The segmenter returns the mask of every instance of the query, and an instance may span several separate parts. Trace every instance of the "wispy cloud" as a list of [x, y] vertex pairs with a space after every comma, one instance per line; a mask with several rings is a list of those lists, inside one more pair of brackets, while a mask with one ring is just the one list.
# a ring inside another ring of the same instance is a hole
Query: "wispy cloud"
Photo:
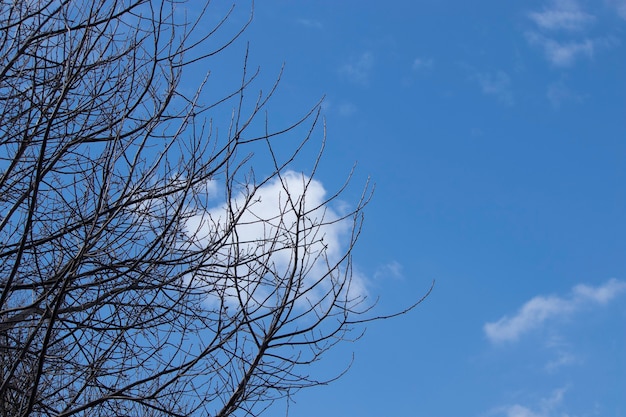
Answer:
[[524, 334], [543, 325], [547, 320], [568, 316], [589, 306], [606, 304], [621, 293], [626, 292], [626, 282], [612, 279], [598, 287], [594, 287], [580, 284], [574, 287], [568, 296], [563, 297], [555, 296], [537, 296], [525, 303], [513, 317], [505, 316], [495, 322], [485, 323], [484, 331], [488, 339], [493, 343], [510, 342], [516, 341]]
[[348, 117], [354, 115], [357, 111], [357, 107], [355, 104], [351, 103], [343, 103], [338, 106], [338, 111], [340, 116]]
[[514, 103], [513, 94], [511, 88], [511, 81], [509, 75], [501, 70], [494, 73], [476, 73], [473, 78], [478, 82], [481, 87], [483, 94], [496, 97], [502, 104], [511, 105]]
[[374, 278], [379, 279], [387, 279], [391, 278], [395, 279], [399, 279], [404, 277], [403, 268], [402, 264], [395, 260], [378, 267], [374, 275]]
[[592, 58], [598, 41], [586, 38], [574, 41], [559, 41], [535, 32], [530, 32], [526, 35], [529, 42], [534, 45], [538, 45], [544, 52], [546, 59], [553, 65], [557, 67], [566, 67], [570, 66], [581, 57]]
[[426, 69], [430, 69], [432, 68], [434, 64], [434, 60], [431, 58], [415, 58], [413, 61], [412, 66], [412, 70], [417, 71]]
[[529, 18], [541, 29], [552, 31], [558, 30], [573, 31], [578, 31], [583, 29], [595, 21], [595, 16], [588, 13], [584, 12], [576, 2], [572, 0], [554, 0], [551, 5], [540, 12], [532, 12], [528, 14]]
[[343, 117], [350, 117], [358, 112], [358, 106], [351, 102], [344, 101], [338, 104], [332, 102], [328, 99], [325, 99], [322, 105], [322, 108], [325, 113], [331, 112]]
[[[553, 66], [562, 68], [571, 66], [581, 59], [592, 59], [596, 51], [605, 48], [610, 48], [616, 44], [614, 37], [607, 35], [598, 37], [590, 36], [589, 28], [599, 19], [595, 15], [582, 9], [578, 2], [574, 0], [552, 0], [543, 10], [530, 12], [526, 15], [533, 23], [533, 27], [525, 33], [528, 43], [542, 50], [546, 58]], [[626, 0], [614, 0], [616, 10], [626, 18]]]
[[560, 388], [553, 391], [551, 395], [547, 398], [543, 398], [536, 407], [532, 408], [518, 404], [502, 407], [501, 412], [508, 417], [554, 417], [558, 416], [563, 417], [567, 417], [567, 413], [562, 413], [559, 409], [563, 401], [567, 388]]
[[516, 404], [500, 407], [492, 414], [494, 415], [510, 417], [554, 417], [558, 416], [563, 417], [567, 417], [568, 414], [561, 412], [560, 408], [567, 388], [560, 388], [553, 391], [550, 397], [542, 399], [538, 405], [532, 408], [524, 405]]
[[535, 413], [528, 408], [520, 405], [516, 404], [505, 408], [504, 412], [507, 417], [541, 417], [542, 415]]
[[626, 0], [608, 0], [609, 5], [614, 8], [617, 13], [619, 17], [626, 20]]
[[296, 20], [296, 22], [300, 25], [310, 28], [317, 29], [323, 29], [324, 26], [322, 22], [317, 20], [311, 19], [301, 18]]
[[552, 353], [552, 357], [548, 360], [544, 366], [544, 369], [547, 373], [554, 374], [562, 368], [573, 365], [581, 365], [585, 362], [584, 358], [574, 352], [574, 346], [559, 335], [551, 334], [544, 346]]
[[545, 366], [545, 370], [551, 373], [556, 371], [561, 368], [571, 365], [577, 362], [579, 362], [579, 358], [571, 352], [563, 351], [558, 351], [555, 359], [549, 361]]
[[374, 54], [368, 51], [363, 53], [349, 62], [344, 64], [339, 68], [339, 72], [349, 79], [351, 81], [358, 84], [368, 84], [371, 72], [374, 66]]
[[568, 102], [572, 102], [579, 103], [583, 101], [583, 96], [572, 90], [561, 80], [557, 82], [550, 84], [547, 89], [546, 96], [554, 108], [558, 108], [564, 103]]

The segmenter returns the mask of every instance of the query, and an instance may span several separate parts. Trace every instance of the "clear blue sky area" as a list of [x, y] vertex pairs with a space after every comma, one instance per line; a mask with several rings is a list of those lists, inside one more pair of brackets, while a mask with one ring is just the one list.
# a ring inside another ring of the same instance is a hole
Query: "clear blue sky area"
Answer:
[[[373, 298], [379, 296], [378, 313], [392, 312], [417, 300], [435, 279], [435, 289], [422, 305], [404, 317], [371, 324], [362, 340], [343, 345], [310, 370], [312, 375], [329, 376], [341, 370], [356, 353], [350, 373], [331, 385], [300, 392], [288, 408], [292, 417], [487, 417], [626, 417], [626, 0], [436, 1], [269, 0], [256, 2], [253, 25], [230, 50], [211, 63], [216, 76], [237, 73], [248, 41], [251, 67], [261, 66], [260, 86], [267, 90], [284, 62], [285, 70], [277, 94], [267, 110], [270, 123], [280, 126], [304, 112], [323, 96], [328, 145], [317, 177], [328, 191], [338, 188], [354, 163], [358, 162], [352, 187], [343, 198], [353, 203], [368, 175], [376, 184], [375, 197], [367, 208], [364, 232], [353, 259]], [[238, 2], [232, 23], [242, 22], [248, 15], [250, 4]], [[268, 415], [285, 415], [284, 402], [269, 411]], [[227, 7], [214, 1], [216, 16]]]

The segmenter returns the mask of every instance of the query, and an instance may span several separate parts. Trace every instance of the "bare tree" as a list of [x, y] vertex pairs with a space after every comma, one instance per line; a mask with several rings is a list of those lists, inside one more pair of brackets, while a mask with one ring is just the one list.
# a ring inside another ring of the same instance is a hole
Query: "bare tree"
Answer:
[[[183, 3], [172, 0], [0, 0], [0, 414], [6, 416], [61, 416], [80, 415], [121, 416], [258, 415], [276, 399], [288, 397], [301, 388], [327, 382], [310, 377], [308, 366], [339, 341], [353, 337], [370, 305], [352, 272], [350, 254], [361, 229], [361, 212], [368, 199], [368, 190], [348, 213], [331, 206], [343, 190], [326, 197], [315, 178], [317, 159], [305, 176], [289, 169], [302, 147], [319, 129], [319, 104], [292, 125], [270, 132], [263, 112], [273, 92], [256, 95], [251, 102], [243, 97], [256, 77], [243, 60], [241, 83], [224, 96], [206, 104], [205, 80], [191, 93], [180, 84], [186, 68], [203, 61], [205, 66], [244, 31], [246, 22], [224, 39], [221, 35], [231, 12], [209, 29], [200, 24], [208, 12], [208, 1], [191, 22], [186, 20]], [[211, 118], [212, 110], [231, 107], [232, 117], [221, 131]], [[275, 140], [304, 132], [288, 155], [283, 144], [278, 152]], [[260, 155], [268, 172], [258, 178], [251, 165]], [[346, 247], [339, 245], [340, 233], [348, 237]]]

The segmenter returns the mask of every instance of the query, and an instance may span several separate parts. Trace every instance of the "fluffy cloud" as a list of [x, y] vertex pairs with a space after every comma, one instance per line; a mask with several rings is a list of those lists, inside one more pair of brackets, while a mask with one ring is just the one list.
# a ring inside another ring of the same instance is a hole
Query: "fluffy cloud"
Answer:
[[[225, 298], [227, 302], [240, 302], [256, 304], [271, 303], [276, 285], [290, 285], [288, 281], [281, 283], [285, 276], [288, 280], [296, 267], [303, 280], [295, 284], [294, 291], [306, 291], [309, 302], [314, 302], [324, 297], [325, 292], [334, 284], [322, 278], [328, 271], [328, 265], [333, 265], [341, 260], [349, 243], [350, 221], [342, 219], [342, 214], [327, 204], [326, 190], [320, 182], [300, 173], [289, 171], [259, 187], [250, 198], [245, 191], [232, 199], [228, 204], [215, 207], [190, 217], [186, 224], [186, 234], [198, 248], [210, 247], [215, 240], [228, 236], [217, 253], [212, 254], [214, 269], [190, 278], [194, 286], [206, 288], [210, 303], [210, 295]], [[366, 293], [364, 281], [356, 272], [345, 289], [351, 299], [363, 298]], [[231, 231], [233, 214], [238, 217], [235, 228]], [[251, 277], [234, 282], [232, 276]], [[233, 264], [233, 258], [246, 260]]]
[[621, 293], [626, 291], [626, 282], [612, 279], [597, 288], [585, 285], [578, 285], [573, 288], [569, 295], [565, 297], [553, 296], [537, 296], [525, 303], [513, 317], [505, 316], [495, 322], [486, 323], [483, 328], [488, 339], [494, 343], [516, 341], [524, 334], [539, 327], [547, 320], [567, 316], [589, 306], [606, 304]]

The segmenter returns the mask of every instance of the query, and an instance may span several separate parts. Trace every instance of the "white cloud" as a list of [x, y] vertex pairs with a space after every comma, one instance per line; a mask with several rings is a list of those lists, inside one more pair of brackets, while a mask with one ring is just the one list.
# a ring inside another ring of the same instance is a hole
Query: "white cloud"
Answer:
[[541, 415], [533, 412], [528, 408], [517, 404], [505, 408], [505, 415], [508, 417], [541, 417]]
[[371, 52], [367, 51], [356, 58], [340, 67], [339, 71], [351, 81], [360, 84], [367, 84], [372, 70], [374, 66], [374, 57]]
[[518, 404], [510, 405], [498, 408], [494, 414], [499, 415], [503, 415], [507, 417], [567, 417], [568, 413], [562, 413], [559, 409], [563, 401], [564, 395], [567, 389], [565, 388], [561, 388], [553, 391], [550, 397], [542, 399], [538, 405], [533, 409], [529, 407]]
[[556, 358], [548, 362], [545, 366], [545, 370], [549, 372], [554, 372], [559, 369], [566, 366], [579, 362], [579, 358], [575, 355], [569, 352], [563, 351], [559, 351]]
[[477, 73], [474, 77], [479, 83], [484, 94], [496, 97], [500, 102], [506, 105], [512, 105], [514, 102], [513, 95], [511, 89], [511, 80], [507, 73], [500, 71], [493, 73]]
[[[346, 248], [346, 240], [350, 238], [350, 221], [341, 220], [341, 213], [326, 204], [326, 191], [321, 183], [300, 173], [289, 171], [257, 189], [251, 199], [244, 192], [232, 199], [229, 205], [220, 205], [190, 217], [186, 224], [186, 234], [198, 248], [208, 247], [215, 239], [225, 235], [230, 236], [213, 256], [213, 269], [188, 278], [194, 286], [206, 288], [208, 302], [217, 302], [221, 296], [229, 303], [238, 303], [241, 297], [244, 304], [259, 305], [271, 304], [275, 297], [276, 285], [289, 285], [281, 282], [282, 277], [289, 277], [294, 267], [299, 268], [304, 279], [296, 284], [291, 291], [306, 291], [307, 295], [301, 301], [320, 301], [331, 286], [330, 278], [317, 282], [328, 270], [328, 266], [340, 261]], [[343, 289], [347, 296], [354, 299], [364, 297], [367, 291], [363, 277], [356, 273], [352, 277], [349, 288]], [[233, 233], [226, 230], [232, 225], [230, 209], [240, 216]], [[234, 282], [232, 277], [236, 275], [241, 277], [252, 276], [253, 280]], [[247, 261], [232, 264], [236, 256]]]
[[601, 304], [606, 304], [621, 292], [626, 290], [626, 282], [619, 281], [615, 279], [611, 279], [604, 285], [596, 288], [583, 284], [578, 285], [573, 288], [574, 300], [589, 300]]
[[563, 81], [559, 81], [549, 85], [547, 89], [546, 96], [554, 108], [559, 108], [564, 102], [575, 102], [579, 103], [583, 101], [583, 97], [579, 94], [567, 87]]
[[555, 30], [578, 31], [583, 29], [595, 21], [594, 16], [581, 10], [578, 4], [572, 0], [554, 0], [551, 7], [539, 12], [531, 12], [528, 16], [540, 29], [553, 31]]
[[[528, 17], [534, 24], [532, 29], [526, 32], [527, 41], [542, 50], [547, 60], [555, 67], [569, 67], [581, 59], [592, 59], [597, 51], [614, 47], [620, 41], [604, 29], [604, 35], [598, 36], [590, 36], [589, 28], [598, 20], [596, 16], [583, 10], [575, 0], [552, 0], [550, 5], [542, 10], [528, 13]], [[605, 3], [615, 10], [622, 18], [626, 19], [626, 0], [606, 0]]]
[[526, 37], [531, 44], [537, 45], [542, 48], [547, 60], [556, 67], [565, 67], [570, 66], [581, 57], [592, 58], [597, 42], [594, 40], [585, 38], [577, 41], [558, 41], [535, 32], [529, 32]]
[[553, 356], [544, 366], [544, 370], [549, 373], [555, 373], [562, 368], [576, 364], [580, 365], [584, 363], [584, 359], [573, 352], [572, 345], [557, 334], [551, 334], [546, 342], [545, 346], [549, 351], [553, 352]]
[[394, 260], [387, 263], [377, 268], [373, 278], [380, 279], [388, 279], [390, 278], [395, 279], [399, 279], [404, 277], [403, 268], [402, 264]]
[[511, 317], [505, 316], [494, 322], [484, 324], [484, 331], [489, 340], [494, 343], [516, 341], [524, 334], [539, 327], [547, 320], [570, 315], [586, 307], [596, 304], [606, 304], [621, 293], [626, 291], [626, 282], [612, 279], [597, 288], [585, 285], [577, 285], [567, 297], [549, 296], [538, 296], [531, 299], [522, 306], [515, 316]]

